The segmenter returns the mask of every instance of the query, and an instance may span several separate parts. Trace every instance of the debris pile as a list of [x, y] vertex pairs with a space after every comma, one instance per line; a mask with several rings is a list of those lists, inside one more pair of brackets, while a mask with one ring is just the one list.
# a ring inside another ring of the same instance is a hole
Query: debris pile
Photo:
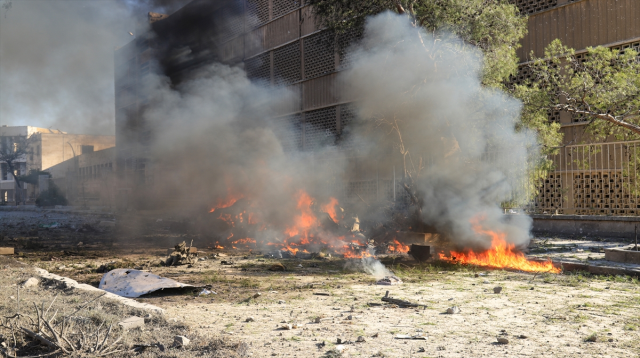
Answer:
[[165, 262], [165, 266], [191, 265], [195, 265], [198, 261], [197, 252], [192, 252], [192, 245], [187, 247], [185, 240], [174, 247], [174, 250], [166, 260]]

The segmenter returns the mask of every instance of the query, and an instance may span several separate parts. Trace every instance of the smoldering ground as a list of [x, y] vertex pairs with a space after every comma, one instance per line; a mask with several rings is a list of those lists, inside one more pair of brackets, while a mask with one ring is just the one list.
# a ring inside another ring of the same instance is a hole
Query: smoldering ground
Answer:
[[[535, 155], [535, 135], [525, 130], [515, 131], [521, 104], [499, 91], [483, 88], [480, 82], [482, 54], [451, 36], [437, 39], [413, 26], [402, 16], [386, 13], [370, 18], [367, 22], [364, 40], [349, 50], [354, 58], [353, 67], [339, 74], [341, 90], [346, 98], [353, 99], [360, 121], [345, 129], [352, 146], [359, 149], [359, 169], [399, 166], [399, 180], [411, 180], [421, 200], [422, 220], [450, 237], [457, 246], [471, 248], [489, 248], [491, 238], [473, 230], [474, 222], [480, 229], [506, 233], [507, 241], [523, 246], [528, 242], [531, 220], [528, 216], [505, 217], [500, 208], [500, 202], [512, 199], [518, 183], [527, 176], [527, 161]], [[150, 148], [151, 159], [163, 179], [156, 181], [157, 198], [170, 197], [176, 207], [190, 206], [213, 207], [232, 198], [247, 200], [258, 218], [277, 232], [291, 224], [299, 213], [297, 205], [299, 191], [303, 190], [318, 198], [341, 195], [326, 184], [347, 181], [350, 170], [350, 154], [336, 149], [331, 139], [315, 153], [285, 152], [283, 142], [296, 136], [294, 123], [276, 116], [287, 109], [299, 107], [297, 95], [284, 88], [275, 89], [250, 81], [241, 67], [215, 64], [202, 69], [190, 80], [174, 86], [161, 74], [155, 77], [152, 103], [143, 118], [154, 130], [155, 138]], [[316, 159], [329, 154], [333, 157], [321, 167]], [[391, 148], [391, 155], [378, 155], [381, 148]], [[402, 144], [405, 155], [397, 155]]]

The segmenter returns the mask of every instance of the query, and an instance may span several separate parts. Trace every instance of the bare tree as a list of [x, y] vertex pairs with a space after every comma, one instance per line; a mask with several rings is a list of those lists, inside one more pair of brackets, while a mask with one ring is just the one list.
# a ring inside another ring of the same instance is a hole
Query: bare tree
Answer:
[[22, 192], [22, 188], [20, 180], [16, 173], [19, 168], [18, 166], [21, 161], [26, 161], [27, 155], [31, 154], [31, 145], [35, 138], [32, 134], [31, 136], [23, 136], [7, 137], [12, 139], [11, 140], [2, 142], [0, 148], [0, 162], [6, 163], [8, 171], [13, 176], [15, 185], [15, 199], [16, 203], [22, 202], [24, 204], [26, 199]]

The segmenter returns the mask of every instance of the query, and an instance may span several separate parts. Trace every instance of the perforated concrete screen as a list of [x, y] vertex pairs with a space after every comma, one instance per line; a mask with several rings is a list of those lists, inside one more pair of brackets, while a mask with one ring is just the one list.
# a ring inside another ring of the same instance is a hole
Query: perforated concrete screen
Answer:
[[306, 79], [317, 77], [333, 72], [335, 69], [334, 41], [333, 34], [326, 31], [324, 31], [304, 38], [304, 74]]
[[256, 27], [265, 23], [269, 21], [269, 0], [248, 0], [246, 4], [247, 12], [247, 23], [249, 26], [249, 28]]
[[302, 150], [303, 137], [303, 124], [301, 120], [302, 116], [301, 114], [292, 114], [292, 115], [276, 118], [271, 121], [273, 121], [276, 134], [280, 140], [282, 147], [285, 152], [294, 152]]
[[254, 81], [262, 81], [266, 83], [270, 83], [271, 74], [270, 73], [270, 54], [267, 52], [256, 56], [245, 61], [245, 67], [247, 74], [248, 78]]
[[272, 0], [273, 2], [272, 7], [273, 5], [273, 18], [276, 18], [286, 14], [300, 7], [301, 5], [301, 1], [291, 0]]
[[336, 114], [337, 106], [330, 107], [311, 111], [305, 113], [304, 150], [313, 150], [323, 145], [330, 145], [335, 143], [337, 132], [337, 119]]
[[301, 80], [301, 60], [300, 41], [295, 41], [295, 42], [273, 50], [274, 72], [274, 85], [279, 86], [290, 84]]
[[349, 51], [348, 52], [349, 47], [356, 43], [363, 38], [364, 32], [365, 31], [361, 28], [357, 29], [350, 29], [343, 33], [337, 35], [337, 48], [340, 60], [340, 69], [342, 69], [350, 67], [352, 63], [353, 57]]

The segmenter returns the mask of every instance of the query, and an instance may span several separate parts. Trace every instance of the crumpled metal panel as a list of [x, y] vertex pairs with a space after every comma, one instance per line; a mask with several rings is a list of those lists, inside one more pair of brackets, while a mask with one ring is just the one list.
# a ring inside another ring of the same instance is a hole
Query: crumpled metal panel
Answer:
[[115, 269], [104, 274], [99, 284], [99, 288], [112, 293], [116, 294], [120, 296], [134, 298], [156, 291], [169, 288], [174, 288], [195, 287], [188, 284], [184, 284], [171, 279], [162, 277], [149, 272], [131, 269]]

